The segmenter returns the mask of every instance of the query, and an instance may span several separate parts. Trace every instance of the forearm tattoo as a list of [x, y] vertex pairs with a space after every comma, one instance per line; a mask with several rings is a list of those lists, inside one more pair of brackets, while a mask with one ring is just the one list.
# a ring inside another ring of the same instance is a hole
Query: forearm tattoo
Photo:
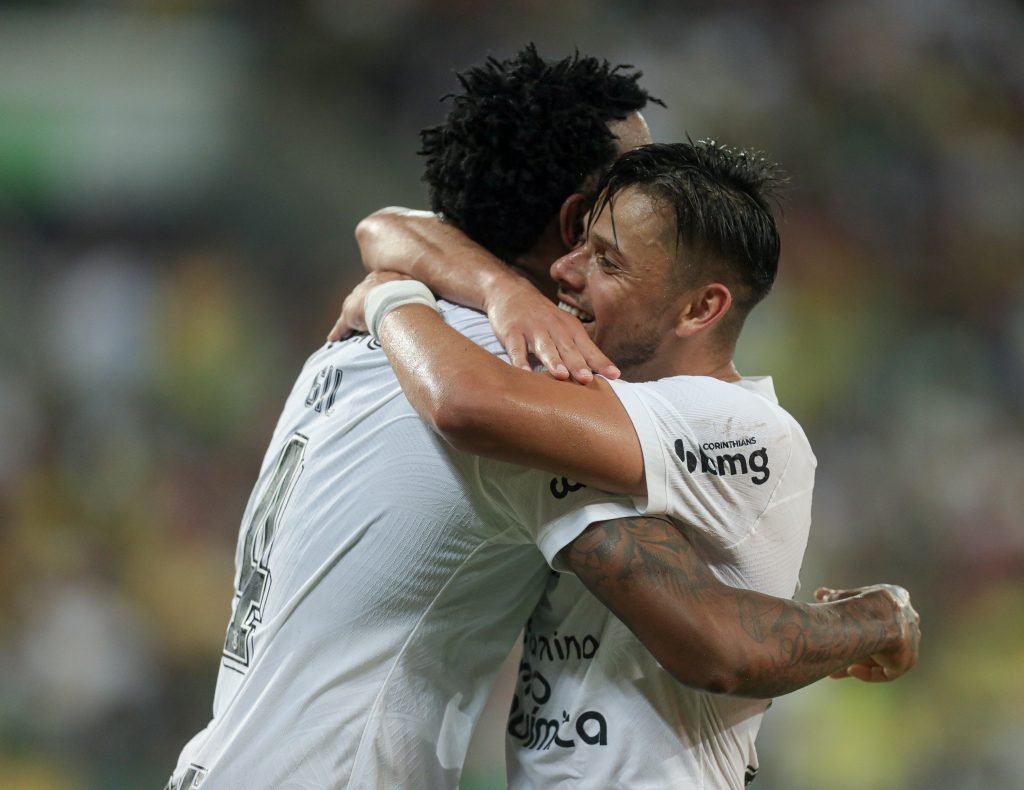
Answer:
[[703, 621], [714, 622], [730, 650], [743, 657], [743, 669], [737, 695], [767, 697], [787, 693], [888, 648], [892, 642], [897, 619], [877, 599], [860, 596], [830, 604], [805, 604], [728, 586], [715, 577], [683, 533], [666, 520], [648, 517], [635, 517], [594, 524], [570, 546], [566, 560], [585, 584], [621, 618], [615, 602], [644, 588], [656, 594], [658, 608], [679, 611], [700, 607]]

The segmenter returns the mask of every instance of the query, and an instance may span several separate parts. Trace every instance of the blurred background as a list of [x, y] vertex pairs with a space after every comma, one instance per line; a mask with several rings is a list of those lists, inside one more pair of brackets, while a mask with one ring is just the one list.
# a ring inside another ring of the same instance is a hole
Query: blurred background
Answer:
[[[646, 87], [669, 105], [647, 112], [656, 141], [707, 136], [768, 151], [793, 177], [783, 219], [783, 263], [776, 291], [747, 324], [740, 370], [774, 375], [782, 401], [804, 425], [819, 458], [815, 521], [803, 573], [805, 601], [816, 586], [898, 581], [910, 589], [923, 620], [923, 660], [912, 675], [890, 687], [825, 682], [775, 702], [759, 737], [761, 790], [1024, 787], [1024, 136], [1024, 9], [1012, 0], [860, 0], [856, 2], [683, 2], [402, 0], [5, 2], [3, 3], [0, 26], [0, 786], [22, 790], [162, 787], [184, 742], [206, 724], [232, 595], [233, 553], [239, 519], [281, 405], [304, 358], [320, 344], [361, 270], [351, 232], [359, 218], [384, 204], [425, 205], [415, 133], [444, 116], [438, 97], [457, 87], [452, 73], [492, 54], [504, 58], [532, 39], [547, 58], [581, 51], [642, 68]], [[479, 729], [463, 785], [474, 790], [502, 787], [503, 698]]]

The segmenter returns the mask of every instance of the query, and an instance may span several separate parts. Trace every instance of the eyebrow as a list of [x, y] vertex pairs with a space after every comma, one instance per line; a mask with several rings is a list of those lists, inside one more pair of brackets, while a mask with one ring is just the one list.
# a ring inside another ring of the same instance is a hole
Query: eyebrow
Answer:
[[601, 245], [609, 248], [621, 254], [621, 251], [616, 242], [608, 239], [602, 235], [592, 230], [591, 230], [589, 235]]

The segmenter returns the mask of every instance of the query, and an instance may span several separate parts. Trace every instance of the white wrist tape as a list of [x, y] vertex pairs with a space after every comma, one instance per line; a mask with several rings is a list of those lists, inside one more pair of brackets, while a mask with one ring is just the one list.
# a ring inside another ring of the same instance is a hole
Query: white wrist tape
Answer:
[[415, 280], [395, 280], [375, 286], [368, 294], [365, 301], [365, 320], [372, 338], [378, 339], [378, 330], [380, 323], [389, 312], [401, 306], [409, 304], [422, 304], [439, 312], [437, 303], [432, 293], [423, 283]]

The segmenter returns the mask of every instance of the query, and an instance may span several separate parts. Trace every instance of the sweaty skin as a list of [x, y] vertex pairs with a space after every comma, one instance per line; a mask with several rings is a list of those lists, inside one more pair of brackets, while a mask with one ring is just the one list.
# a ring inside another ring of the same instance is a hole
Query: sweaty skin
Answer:
[[[802, 605], [719, 583], [677, 527], [662, 519], [638, 517], [594, 524], [563, 551], [560, 558], [602, 602], [624, 622], [677, 680], [702, 690], [765, 698], [796, 689], [827, 675], [886, 681], [907, 671], [916, 660], [919, 629], [904, 590], [882, 586], [853, 591], [819, 591], [819, 600], [836, 603]], [[646, 495], [642, 451], [629, 417], [606, 382], [599, 378], [579, 387], [509, 366], [453, 331], [432, 309], [412, 304], [385, 316], [378, 336], [411, 403], [455, 448], [553, 472], [611, 492]], [[627, 196], [618, 229], [609, 216], [596, 220], [584, 246], [554, 264], [566, 293], [559, 297], [587, 322], [583, 331], [631, 363], [631, 378], [654, 378], [673, 355], [670, 347], [688, 332], [704, 331], [729, 309], [713, 287], [677, 300], [664, 280], [665, 260], [676, 247], [655, 221], [658, 207], [636, 194]], [[729, 380], [738, 377], [730, 362], [692, 352], [688, 356], [702, 373]], [[494, 294], [509, 286], [508, 271], [496, 264], [503, 273], [485, 277]], [[436, 220], [420, 217], [428, 234], [436, 231]], [[460, 249], [468, 255], [476, 248], [463, 238]], [[674, 317], [681, 313], [686, 320], [681, 334]], [[442, 258], [439, 248], [423, 260]], [[640, 325], [627, 319], [639, 315]]]
[[419, 413], [457, 449], [555, 473], [615, 493], [642, 495], [646, 493], [642, 452], [629, 417], [607, 382], [598, 378], [586, 386], [559, 382], [544, 374], [532, 373], [510, 366], [448, 327], [436, 312], [425, 306], [411, 305], [389, 313], [380, 325], [380, 339], [406, 395]]
[[[765, 698], [789, 692], [828, 675], [874, 681], [895, 679], [916, 664], [920, 631], [916, 611], [899, 603], [906, 591], [883, 585], [861, 591], [821, 592], [821, 600], [834, 600], [838, 604], [802, 604], [724, 585], [716, 579], [678, 529], [659, 518], [640, 517], [594, 524], [561, 553], [562, 560], [600, 600], [630, 628], [659, 661], [680, 682], [706, 691]], [[390, 312], [380, 324], [380, 339], [407, 396], [417, 410], [457, 449], [545, 470], [610, 491], [640, 495], [646, 493], [641, 449], [628, 416], [607, 383], [599, 379], [586, 386], [556, 381], [545, 374], [529, 373], [506, 364], [450, 328], [432, 308], [410, 304]]]
[[[412, 405], [459, 449], [561, 474], [614, 493], [646, 495], [641, 448], [628, 416], [607, 383], [598, 377], [584, 386], [562, 387], [548, 377], [538, 377], [509, 366], [473, 345], [427, 310], [425, 315], [393, 322], [390, 315], [384, 318], [382, 341]], [[715, 282], [681, 290], [668, 280], [668, 258], [677, 249], [663, 205], [639, 191], [626, 189], [590, 223], [584, 243], [551, 266], [560, 281], [559, 296], [587, 318], [582, 331], [631, 365], [623, 370], [634, 382], [675, 375], [704, 375], [730, 380], [738, 377], [729, 354], [707, 339], [731, 305], [728, 290]]]
[[[497, 337], [507, 351], [513, 365], [531, 370], [529, 354], [533, 353], [555, 378], [590, 383], [594, 371], [609, 378], [619, 378], [619, 370], [585, 333], [579, 321], [554, 307], [555, 287], [549, 275], [550, 263], [576, 246], [581, 236], [599, 173], [595, 172], [578, 184], [579, 191], [566, 196], [559, 210], [530, 249], [507, 265], [432, 213], [398, 208], [383, 209], [366, 218], [357, 225], [356, 236], [364, 265], [372, 273], [400, 273], [428, 283], [434, 291], [446, 299], [487, 313]], [[608, 121], [608, 128], [614, 138], [617, 156], [651, 142], [651, 133], [641, 112], [631, 112], [621, 119]], [[355, 293], [347, 299], [340, 318], [328, 336], [329, 341], [339, 340], [351, 328], [363, 332], [362, 298]]]
[[[360, 222], [355, 233], [364, 262], [372, 273], [346, 299], [339, 317], [326, 340], [339, 341], [351, 330], [366, 331], [363, 309], [366, 294], [372, 285], [395, 278], [410, 277], [426, 282], [442, 298], [486, 312], [496, 335], [515, 366], [530, 370], [529, 353], [533, 353], [556, 379], [573, 378], [583, 384], [593, 380], [593, 370], [609, 378], [618, 378], [621, 372], [591, 340], [579, 320], [554, 305], [556, 286], [548, 274], [549, 264], [527, 262], [511, 267], [467, 239], [462, 233], [432, 213], [399, 208], [380, 209]], [[578, 222], [584, 205], [581, 194], [569, 197], [562, 211], [568, 226]], [[575, 242], [566, 229], [566, 243]]]
[[686, 537], [670, 522], [648, 516], [595, 523], [562, 552], [562, 559], [597, 598], [624, 622], [678, 681], [706, 691], [747, 697], [768, 698], [791, 692], [828, 675], [876, 682], [894, 679], [910, 669], [916, 661], [920, 633], [917, 615], [909, 606], [909, 596], [900, 588], [881, 586], [848, 591], [817, 590], [817, 599], [833, 603], [803, 604], [725, 585], [712, 574]]

